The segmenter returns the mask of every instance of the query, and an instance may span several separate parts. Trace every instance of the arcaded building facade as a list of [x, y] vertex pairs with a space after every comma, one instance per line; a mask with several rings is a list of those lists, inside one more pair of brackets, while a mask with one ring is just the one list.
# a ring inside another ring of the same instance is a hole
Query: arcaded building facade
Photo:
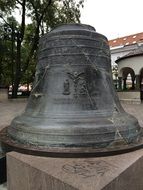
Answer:
[[125, 93], [119, 93], [121, 97], [121, 99], [133, 99], [139, 101], [143, 100], [143, 33], [137, 33], [139, 34], [135, 34], [128, 36], [111, 40], [109, 42], [111, 53], [112, 65], [116, 65], [117, 63], [118, 71], [118, 91], [127, 92]]

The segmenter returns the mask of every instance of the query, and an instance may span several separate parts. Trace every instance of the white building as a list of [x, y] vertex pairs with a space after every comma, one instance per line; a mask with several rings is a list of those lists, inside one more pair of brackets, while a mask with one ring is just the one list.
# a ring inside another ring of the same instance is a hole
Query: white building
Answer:
[[120, 91], [125, 91], [119, 93], [119, 98], [122, 99], [128, 99], [136, 101], [140, 101], [143, 100], [143, 33], [137, 33], [139, 34], [135, 34], [128, 36], [111, 40], [109, 42], [111, 53], [112, 66], [117, 64], [118, 68], [118, 79], [119, 83], [118, 86]]
[[115, 65], [115, 61], [119, 58], [127, 54], [133, 50], [137, 49], [137, 48], [143, 44], [143, 32], [141, 33], [134, 34], [127, 36], [123, 36], [125, 37], [118, 38], [111, 40], [109, 40], [109, 43], [111, 54], [112, 65]]

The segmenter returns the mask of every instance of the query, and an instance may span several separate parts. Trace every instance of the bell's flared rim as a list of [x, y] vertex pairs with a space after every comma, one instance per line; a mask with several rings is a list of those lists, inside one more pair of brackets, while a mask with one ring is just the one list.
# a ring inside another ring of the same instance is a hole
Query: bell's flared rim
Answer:
[[141, 135], [142, 133], [140, 140], [136, 142], [128, 144], [124, 144], [122, 147], [120, 143], [112, 146], [110, 147], [101, 148], [97, 148], [89, 146], [85, 147], [46, 147], [37, 145], [37, 146], [30, 144], [25, 144], [19, 143], [15, 140], [14, 140], [7, 135], [7, 127], [6, 127], [0, 132], [1, 144], [2, 148], [5, 153], [12, 151], [14, 151], [25, 154], [31, 155], [42, 156], [50, 157], [69, 158], [76, 158], [95, 157], [100, 157], [117, 155], [130, 152], [133, 151], [143, 148], [143, 129], [141, 129]]

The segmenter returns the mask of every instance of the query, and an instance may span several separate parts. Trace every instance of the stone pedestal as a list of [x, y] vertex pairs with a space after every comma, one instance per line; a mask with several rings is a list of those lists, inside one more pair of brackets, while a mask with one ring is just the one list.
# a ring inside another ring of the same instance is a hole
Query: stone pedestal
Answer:
[[139, 150], [137, 151], [125, 154], [107, 157], [93, 158], [51, 158], [31, 156], [13, 152], [7, 154], [7, 161], [8, 183], [8, 190], [128, 190], [143, 190], [143, 150]]

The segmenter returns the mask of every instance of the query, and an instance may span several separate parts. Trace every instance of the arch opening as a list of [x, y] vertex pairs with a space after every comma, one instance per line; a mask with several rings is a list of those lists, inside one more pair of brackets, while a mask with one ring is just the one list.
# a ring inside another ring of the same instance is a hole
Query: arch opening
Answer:
[[135, 90], [136, 82], [135, 78], [136, 79], [135, 73], [133, 69], [129, 67], [125, 67], [121, 69], [120, 74], [121, 72], [121, 77], [119, 77], [119, 83], [118, 87], [119, 85], [119, 90], [125, 90], [123, 91], [128, 90]]

